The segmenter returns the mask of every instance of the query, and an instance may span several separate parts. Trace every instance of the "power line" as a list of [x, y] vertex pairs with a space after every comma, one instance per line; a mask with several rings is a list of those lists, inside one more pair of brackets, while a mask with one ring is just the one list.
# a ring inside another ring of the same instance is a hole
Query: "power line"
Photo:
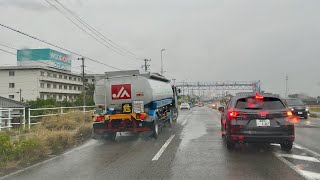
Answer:
[[11, 52], [0, 48], [0, 51], [4, 52], [9, 54], [16, 55], [16, 53], [13, 53]]
[[34, 36], [28, 34], [21, 31], [5, 25], [0, 23], [0, 27], [1, 26], [10, 30], [18, 33], [33, 39], [49, 45], [60, 49], [70, 53], [78, 56], [83, 57], [89, 60], [106, 66], [114, 69], [120, 70], [122, 69], [106, 64], [94, 59], [87, 57], [75, 52], [62, 47], [56, 45], [47, 41], [40, 39]]
[[53, 0], [55, 1], [64, 9], [72, 15], [82, 24], [88, 28], [88, 29], [99, 37], [107, 43], [111, 45], [112, 47], [117, 48], [117, 49], [123, 51], [121, 52], [126, 52], [132, 54], [135, 58], [140, 59], [147, 59], [144, 57], [139, 56], [132, 52], [123, 48], [116, 43], [111, 40], [91, 26], [74, 13], [73, 11], [69, 9], [65, 6], [58, 0]]
[[[104, 46], [113, 51], [123, 56], [126, 56], [129, 58], [136, 59], [138, 58], [136, 57], [127, 56], [127, 54], [121, 50], [117, 48], [115, 48], [112, 44], [108, 43], [105, 39], [102, 38], [96, 33], [86, 26], [85, 24], [78, 20], [81, 23], [85, 26], [92, 32], [101, 39], [108, 44], [112, 46], [112, 47], [109, 46], [104, 43], [100, 40], [98, 39], [83, 28], [80, 26], [75, 22], [66, 14], [58, 8], [53, 4], [47, 0], [44, 0], [48, 3], [53, 7], [60, 13], [64, 16], [71, 22], [84, 32], [97, 41]], [[63, 7], [64, 9], [64, 6]]]
[[16, 50], [17, 49], [13, 47], [2, 43], [0, 41], [0, 45], [6, 47], [10, 49]]

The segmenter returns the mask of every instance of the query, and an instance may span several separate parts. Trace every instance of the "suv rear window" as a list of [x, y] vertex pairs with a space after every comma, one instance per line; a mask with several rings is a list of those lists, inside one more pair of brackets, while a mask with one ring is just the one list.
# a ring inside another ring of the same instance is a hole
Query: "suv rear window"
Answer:
[[265, 97], [262, 99], [256, 99], [253, 97], [249, 97], [247, 98], [242, 98], [237, 101], [235, 108], [240, 109], [263, 109], [267, 110], [284, 109], [285, 107], [283, 103], [282, 103], [280, 99], [271, 97]]

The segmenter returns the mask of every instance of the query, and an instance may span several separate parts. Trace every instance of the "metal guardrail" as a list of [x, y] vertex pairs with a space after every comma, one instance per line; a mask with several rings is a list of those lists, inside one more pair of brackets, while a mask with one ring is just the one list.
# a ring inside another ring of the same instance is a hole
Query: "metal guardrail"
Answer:
[[[71, 111], [80, 110], [83, 112], [89, 112], [89, 110], [88, 109], [96, 107], [94, 106], [76, 106], [74, 107], [64, 107], [46, 108], [39, 108], [33, 109], [29, 108], [28, 111], [28, 126], [29, 130], [32, 124], [37, 124], [40, 122], [31, 122], [31, 119], [34, 118], [44, 117], [53, 116], [64, 114], [65, 114], [69, 113], [64, 110], [70, 109], [69, 110], [71, 109]], [[44, 111], [42, 110], [51, 110], [55, 111], [56, 109], [56, 112], [51, 112], [47, 114], [45, 113], [37, 115], [31, 115], [32, 112], [40, 111]]]
[[[32, 119], [44, 117], [53, 116], [64, 114], [77, 110], [79, 110], [83, 112], [88, 112], [94, 108], [96, 106], [77, 106], [73, 107], [64, 107], [44, 108], [39, 108], [33, 109], [29, 108], [27, 114], [26, 113], [26, 108], [0, 108], [0, 130], [14, 127], [11, 125], [23, 125], [24, 128], [26, 124], [26, 117], [28, 117], [28, 128], [30, 129], [31, 125], [40, 123], [38, 122], [32, 122]], [[14, 120], [16, 118], [20, 118], [20, 122], [12, 122], [13, 118]], [[33, 112], [40, 112], [36, 115], [32, 115]]]
[[[23, 125], [24, 128], [25, 126], [26, 121], [25, 108], [0, 108], [0, 132], [3, 129], [7, 128], [11, 128], [13, 124], [14, 125]], [[22, 118], [22, 122], [16, 123], [11, 121], [15, 118], [18, 118], [16, 117]], [[20, 111], [19, 112], [19, 114], [15, 114], [16, 110]], [[21, 113], [22, 110], [22, 115]]]

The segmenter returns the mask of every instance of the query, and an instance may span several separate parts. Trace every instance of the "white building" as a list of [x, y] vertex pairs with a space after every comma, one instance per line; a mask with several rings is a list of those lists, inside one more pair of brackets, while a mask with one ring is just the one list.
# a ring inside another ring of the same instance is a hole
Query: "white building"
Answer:
[[20, 97], [19, 92], [21, 88], [21, 97], [25, 100], [34, 100], [38, 98], [45, 99], [52, 98], [58, 100], [73, 100], [81, 94], [82, 90], [82, 76], [79, 74], [72, 73], [69, 71], [59, 70], [54, 68], [42, 66], [5, 66], [0, 68], [0, 96], [7, 97], [14, 100], [19, 101]]

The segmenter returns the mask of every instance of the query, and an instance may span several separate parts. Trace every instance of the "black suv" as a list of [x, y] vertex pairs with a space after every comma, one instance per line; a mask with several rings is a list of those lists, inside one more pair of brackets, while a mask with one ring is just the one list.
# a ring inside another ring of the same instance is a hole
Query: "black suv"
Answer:
[[287, 105], [294, 115], [301, 117], [305, 118], [303, 119], [308, 119], [309, 114], [309, 110], [307, 106], [299, 99], [295, 98], [287, 98], [289, 99], [285, 99]]
[[226, 138], [227, 148], [233, 150], [235, 143], [249, 143], [253, 142], [270, 143], [280, 143], [282, 151], [290, 151], [292, 148], [295, 135], [294, 123], [298, 121], [298, 120], [292, 113], [282, 100], [275, 96], [270, 95], [264, 96], [256, 94], [257, 95], [245, 96], [238, 96], [231, 98], [226, 107], [221, 109], [222, 114], [221, 117], [221, 126], [222, 136]]

